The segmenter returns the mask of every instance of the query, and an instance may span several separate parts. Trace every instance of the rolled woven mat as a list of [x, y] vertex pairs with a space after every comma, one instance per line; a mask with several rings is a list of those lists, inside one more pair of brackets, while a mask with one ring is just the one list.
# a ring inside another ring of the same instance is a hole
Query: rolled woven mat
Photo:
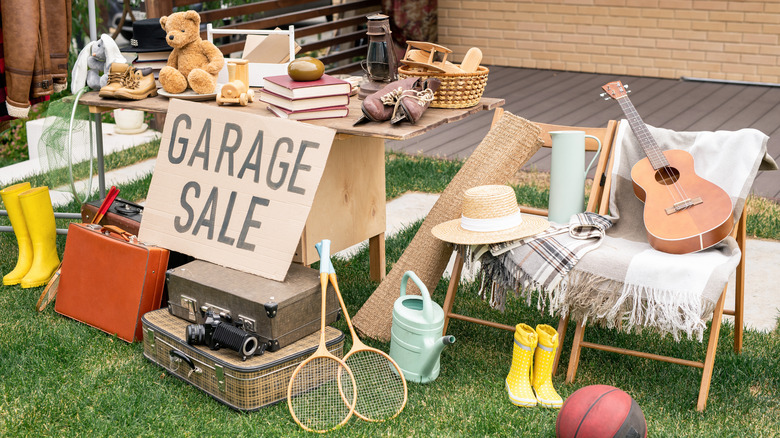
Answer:
[[[482, 185], [507, 183], [543, 144], [539, 138], [540, 127], [520, 117], [504, 111], [502, 115], [468, 159], [438, 199], [408, 247], [379, 286], [353, 318], [354, 327], [365, 336], [389, 342], [394, 301], [400, 296], [400, 285], [403, 274], [409, 270], [414, 271], [432, 294], [438, 284], [453, 251], [450, 245], [432, 236], [431, 229], [440, 223], [460, 217], [463, 194], [466, 189]], [[408, 282], [406, 290], [408, 294], [421, 294], [412, 282]]]

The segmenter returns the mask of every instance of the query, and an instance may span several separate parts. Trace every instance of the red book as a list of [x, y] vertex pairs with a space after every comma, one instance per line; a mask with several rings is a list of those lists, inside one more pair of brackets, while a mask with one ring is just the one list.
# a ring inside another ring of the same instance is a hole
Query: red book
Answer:
[[294, 120], [306, 120], [345, 117], [348, 113], [348, 106], [338, 106], [296, 111], [292, 111], [269, 104], [267, 109], [279, 117]]
[[297, 99], [291, 99], [276, 94], [269, 91], [265, 88], [261, 90], [259, 96], [259, 100], [290, 111], [297, 111], [338, 106], [346, 106], [349, 102], [349, 94], [327, 95], [327, 96]]
[[351, 84], [344, 80], [325, 74], [324, 73], [320, 79], [313, 81], [294, 81], [287, 75], [269, 76], [264, 78], [264, 88], [278, 95], [291, 99], [295, 99], [316, 97], [338, 95], [342, 94], [349, 95], [351, 90]]

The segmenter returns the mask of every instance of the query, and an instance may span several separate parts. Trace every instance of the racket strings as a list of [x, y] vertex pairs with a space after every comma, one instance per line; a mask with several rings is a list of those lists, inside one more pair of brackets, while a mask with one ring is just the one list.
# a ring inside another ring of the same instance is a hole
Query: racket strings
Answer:
[[334, 358], [326, 357], [316, 357], [311, 360], [301, 367], [290, 382], [289, 395], [289, 408], [302, 427], [317, 431], [328, 431], [347, 421], [351, 415], [355, 400], [354, 381], [352, 374]]
[[355, 407], [355, 413], [362, 418], [371, 421], [382, 421], [395, 417], [404, 408], [406, 400], [406, 390], [403, 377], [389, 357], [375, 350], [358, 350], [350, 353], [344, 361], [353, 373], [357, 386], [358, 397]]

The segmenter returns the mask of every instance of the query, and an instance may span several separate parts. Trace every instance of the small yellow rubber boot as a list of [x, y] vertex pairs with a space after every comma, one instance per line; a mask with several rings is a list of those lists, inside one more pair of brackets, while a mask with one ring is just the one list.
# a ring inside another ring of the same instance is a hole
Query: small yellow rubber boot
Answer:
[[554, 388], [552, 384], [552, 380], [553, 364], [556, 352], [559, 346], [558, 333], [552, 326], [541, 324], [536, 326], [536, 331], [538, 338], [538, 342], [534, 356], [532, 383], [539, 405], [544, 407], [558, 409], [562, 408], [563, 400]]
[[529, 407], [533, 407], [537, 405], [537, 400], [531, 387], [530, 374], [534, 355], [534, 351], [537, 345], [537, 334], [531, 327], [526, 324], [521, 323], [516, 326], [514, 336], [513, 355], [512, 362], [509, 373], [505, 381], [508, 394], [511, 402], [518, 406]]
[[33, 250], [32, 245], [22, 209], [18, 198], [20, 193], [30, 189], [31, 186], [29, 182], [23, 182], [7, 187], [0, 191], [0, 197], [1, 197], [17, 240], [18, 250], [18, 257], [16, 265], [14, 269], [3, 277], [3, 285], [12, 285], [19, 284], [24, 276], [29, 270], [33, 260]]
[[19, 199], [32, 243], [33, 255], [32, 265], [26, 275], [21, 279], [21, 288], [29, 288], [45, 285], [60, 264], [56, 246], [56, 227], [52, 205], [48, 187], [44, 186], [25, 191], [19, 194]]

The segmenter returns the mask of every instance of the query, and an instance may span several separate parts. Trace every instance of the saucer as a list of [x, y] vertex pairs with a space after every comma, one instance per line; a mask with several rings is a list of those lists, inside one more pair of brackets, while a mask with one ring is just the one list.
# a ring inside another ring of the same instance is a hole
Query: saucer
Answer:
[[144, 123], [139, 127], [137, 128], [124, 130], [117, 126], [114, 127], [114, 134], [129, 135], [141, 133], [147, 130], [149, 126], [145, 123]]
[[196, 94], [193, 90], [189, 89], [182, 93], [176, 94], [168, 93], [162, 88], [158, 89], [158, 94], [165, 97], [169, 98], [176, 98], [185, 100], [196, 101], [215, 100], [217, 92], [206, 94]]

